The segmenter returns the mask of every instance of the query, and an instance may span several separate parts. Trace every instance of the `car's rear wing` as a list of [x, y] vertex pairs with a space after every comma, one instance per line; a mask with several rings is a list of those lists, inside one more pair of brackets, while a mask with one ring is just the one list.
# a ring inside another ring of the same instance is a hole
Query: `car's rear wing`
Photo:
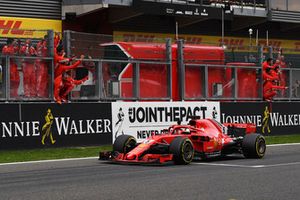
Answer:
[[227, 132], [229, 135], [232, 134], [236, 136], [244, 136], [245, 134], [256, 133], [256, 125], [252, 123], [224, 123], [223, 125], [227, 127]]

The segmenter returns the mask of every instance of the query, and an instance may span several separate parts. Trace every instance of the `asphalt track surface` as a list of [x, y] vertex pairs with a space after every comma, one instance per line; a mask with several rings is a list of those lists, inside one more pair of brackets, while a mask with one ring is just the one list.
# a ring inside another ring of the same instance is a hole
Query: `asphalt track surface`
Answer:
[[203, 200], [207, 199], [234, 200], [240, 200], [244, 199], [255, 200], [295, 200], [300, 198], [300, 145], [291, 145], [287, 146], [268, 146], [265, 158], [260, 160], [252, 159], [245, 159], [240, 156], [236, 156], [221, 160], [214, 159], [204, 162], [196, 162], [187, 166], [177, 166], [173, 165], [161, 166], [151, 166], [123, 165], [109, 164], [98, 160], [94, 158], [79, 160], [57, 161], [34, 163], [0, 165], [0, 200], [20, 200], [18, 199], [39, 200], [47, 199], [56, 200], [62, 199], [69, 200], [73, 200], [77, 199], [84, 200], [95, 199], [99, 200], [114, 199], [126, 200], [133, 199], [139, 200], [148, 199], [153, 200], [162, 199]]

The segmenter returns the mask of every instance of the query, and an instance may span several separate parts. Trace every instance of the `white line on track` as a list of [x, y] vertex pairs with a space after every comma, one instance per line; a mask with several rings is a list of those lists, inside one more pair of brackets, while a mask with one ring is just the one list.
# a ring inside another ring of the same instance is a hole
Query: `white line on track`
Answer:
[[300, 162], [292, 162], [290, 163], [285, 163], [275, 164], [263, 165], [259, 166], [259, 165], [255, 167], [272, 167], [287, 166], [296, 165], [300, 165]]
[[[76, 158], [58, 159], [47, 160], [31, 161], [22, 162], [4, 163], [0, 163], [0, 166], [12, 165], [31, 164], [38, 163], [57, 162], [70, 161], [85, 160], [94, 159], [98, 159], [98, 157], [86, 157], [82, 158]], [[206, 165], [224, 166], [235, 167], [248, 167], [252, 168], [265, 167], [269, 165], [257, 165], [253, 166], [239, 165], [221, 164], [205, 163], [195, 163], [193, 164]], [[288, 146], [296, 145], [300, 145], [300, 143], [288, 143], [284, 144], [278, 144], [266, 145], [269, 147]], [[279, 165], [278, 166], [287, 165], [291, 165], [287, 163], [284, 164], [277, 164]], [[272, 166], [277, 166], [276, 164]]]
[[97, 159], [100, 157], [86, 157], [82, 158], [75, 158], [59, 159], [46, 160], [32, 161], [19, 162], [5, 163], [0, 163], [0, 166], [11, 165], [29, 164], [37, 163], [41, 163], [56, 162], [71, 161], [84, 160]]
[[287, 143], [285, 144], [275, 144], [267, 145], [268, 147], [272, 147], [283, 146], [287, 146], [300, 145], [300, 143]]
[[195, 162], [191, 164], [195, 165], [193, 164], [199, 165], [214, 166], [219, 166], [230, 167], [234, 167], [249, 168], [253, 168], [253, 166], [242, 165], [232, 164], [216, 163], [199, 163]]
[[293, 162], [289, 163], [283, 163], [277, 164], [261, 165], [242, 165], [232, 164], [216, 163], [191, 163], [193, 164], [200, 165], [213, 166], [230, 167], [248, 168], [261, 168], [276, 167], [285, 166], [300, 165], [300, 162]]

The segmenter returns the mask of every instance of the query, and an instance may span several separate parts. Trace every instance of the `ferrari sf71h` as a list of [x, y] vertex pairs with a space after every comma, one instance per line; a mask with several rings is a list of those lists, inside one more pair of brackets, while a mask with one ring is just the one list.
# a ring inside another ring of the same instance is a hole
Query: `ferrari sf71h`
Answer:
[[113, 151], [107, 152], [100, 152], [100, 160], [110, 160], [114, 162], [127, 163], [158, 163], [162, 164], [173, 160], [175, 164], [189, 164], [192, 160], [205, 159], [212, 156], [224, 156], [230, 154], [238, 153], [242, 154], [247, 158], [261, 158], [264, 156], [266, 149], [266, 145], [264, 137], [262, 135], [255, 133], [257, 127], [253, 124], [246, 124], [230, 123], [222, 124], [212, 119], [191, 119], [187, 125], [182, 125], [178, 124], [170, 126], [163, 135], [155, 135], [141, 143], [137, 143], [134, 137], [129, 135], [122, 135], [116, 138], [113, 145]]

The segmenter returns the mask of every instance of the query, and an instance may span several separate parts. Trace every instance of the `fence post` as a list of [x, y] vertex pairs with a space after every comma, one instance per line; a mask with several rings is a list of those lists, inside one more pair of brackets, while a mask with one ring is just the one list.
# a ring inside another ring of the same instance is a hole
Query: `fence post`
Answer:
[[0, 86], [1, 94], [5, 96], [1, 98], [5, 98], [6, 92], [4, 89], [5, 89], [6, 85], [5, 81], [6, 73], [5, 75], [6, 71], [4, 71], [6, 67], [5, 64], [6, 66], [6, 61], [4, 58], [5, 63], [3, 63], [3, 58], [1, 54], [0, 55], [0, 84], [3, 86]]
[[258, 48], [258, 55], [259, 59], [258, 60], [259, 64], [258, 62], [259, 66], [262, 66], [263, 60], [264, 62], [263, 55], [263, 46], [260, 45]]
[[260, 97], [262, 101], [263, 99], [263, 82], [264, 84], [263, 76], [263, 72], [262, 67], [260, 70], [259, 68], [260, 80], [260, 85], [259, 90], [260, 88], [259, 95], [259, 99]]
[[134, 89], [133, 93], [136, 100], [139, 100], [140, 98], [140, 92], [139, 94], [140, 88], [139, 84], [140, 76], [140, 63], [138, 62], [133, 65], [134, 66], [133, 83], [134, 84], [133, 91]]
[[[256, 69], [257, 71], [257, 75], [259, 78], [260, 85], [259, 90], [259, 95], [258, 97], [262, 99], [263, 99], [263, 82], [262, 69]], [[262, 66], [263, 61], [264, 63], [263, 54], [263, 47], [261, 44], [258, 48], [259, 62], [258, 61], [259, 66]]]
[[53, 57], [54, 55], [54, 31], [52, 30], [48, 30], [47, 32], [48, 38], [48, 42], [47, 40], [48, 46], [48, 53], [49, 57]]
[[182, 39], [178, 39], [180, 40], [177, 40], [177, 56], [178, 74], [179, 92], [179, 100], [184, 100], [185, 96], [185, 71], [184, 58], [183, 51], [184, 45], [184, 41]]
[[169, 97], [171, 101], [172, 99], [172, 42], [170, 38], [167, 38], [166, 41], [166, 60], [168, 64], [167, 65], [167, 85], [168, 83], [167, 91], [168, 99]]
[[5, 77], [6, 87], [5, 91], [6, 89], [6, 94], [5, 98], [7, 102], [10, 98], [10, 59], [7, 55], [6, 57], [6, 72]]
[[50, 91], [50, 95], [51, 101], [54, 101], [54, 72], [55, 68], [54, 63], [54, 59], [51, 59], [51, 78]]
[[266, 0], [266, 4], [267, 12], [269, 12], [271, 10], [272, 4], [271, 0]]
[[65, 32], [64, 30], [63, 37], [63, 41], [64, 49], [66, 53], [67, 58], [68, 57], [71, 57], [71, 32], [70, 30], [66, 30]]
[[204, 98], [207, 99], [208, 97], [208, 65], [205, 65], [204, 68]]
[[[289, 91], [289, 101], [291, 101], [292, 97], [292, 88], [293, 90], [292, 85], [292, 71], [290, 67], [289, 72], [289, 86], [288, 84], [289, 88], [288, 87]], [[296, 91], [296, 88], [295, 89]]]
[[238, 98], [238, 81], [237, 74], [238, 76], [237, 71], [237, 67], [234, 67], [234, 96], [235, 102]]
[[99, 60], [97, 66], [98, 78], [99, 84], [96, 84], [96, 88], [97, 86], [100, 87], [95, 90], [98, 91], [99, 95], [98, 98], [101, 100], [103, 97], [103, 89], [104, 85], [103, 81], [102, 66], [102, 62], [103, 61]]
[[273, 50], [272, 46], [269, 46], [268, 48], [269, 58], [272, 58], [273, 60]]

